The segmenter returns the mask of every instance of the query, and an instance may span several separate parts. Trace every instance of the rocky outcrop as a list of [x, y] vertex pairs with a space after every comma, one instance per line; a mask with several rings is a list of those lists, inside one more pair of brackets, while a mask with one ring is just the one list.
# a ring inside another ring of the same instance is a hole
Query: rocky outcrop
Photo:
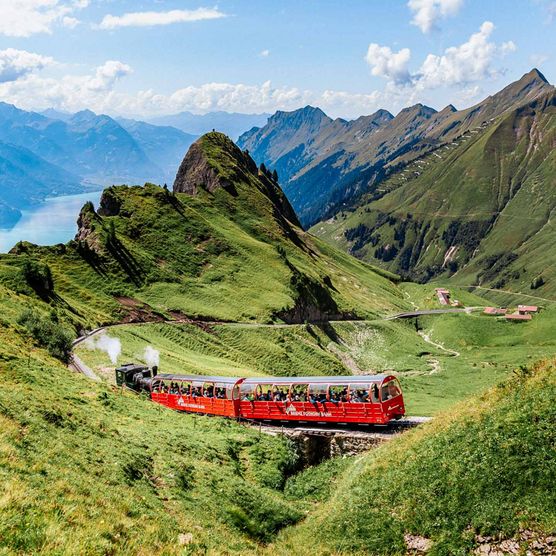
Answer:
[[174, 192], [196, 195], [200, 188], [204, 189], [212, 193], [218, 188], [222, 188], [230, 192], [235, 189], [230, 181], [222, 176], [218, 172], [209, 162], [202, 149], [201, 145], [198, 141], [191, 146], [181, 164], [178, 170], [173, 187]]
[[219, 189], [223, 189], [234, 196], [238, 195], [241, 184], [257, 188], [268, 197], [275, 209], [275, 215], [278, 219], [284, 218], [296, 226], [300, 226], [294, 211], [277, 182], [272, 177], [270, 173], [258, 169], [256, 164], [249, 154], [236, 146], [226, 135], [216, 132], [211, 132], [203, 136], [190, 147], [179, 168], [173, 186], [174, 193], [183, 193], [191, 195], [196, 195], [202, 190], [212, 193]]

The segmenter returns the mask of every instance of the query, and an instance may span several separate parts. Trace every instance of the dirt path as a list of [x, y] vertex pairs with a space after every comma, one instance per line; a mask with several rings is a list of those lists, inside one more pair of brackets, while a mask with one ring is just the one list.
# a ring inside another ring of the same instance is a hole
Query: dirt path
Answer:
[[456, 357], [460, 356], [460, 352], [458, 352], [449, 348], [447, 348], [440, 344], [431, 340], [430, 335], [427, 333], [422, 331], [418, 331], [419, 336], [426, 342], [443, 351], [450, 354], [451, 355]]

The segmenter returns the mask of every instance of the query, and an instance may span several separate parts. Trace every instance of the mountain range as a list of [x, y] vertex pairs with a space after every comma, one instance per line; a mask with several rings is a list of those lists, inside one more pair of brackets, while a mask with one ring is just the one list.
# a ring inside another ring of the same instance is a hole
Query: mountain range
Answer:
[[462, 285], [477, 284], [483, 287], [524, 291], [540, 296], [556, 293], [556, 267], [555, 234], [553, 216], [556, 209], [556, 93], [553, 89], [482, 125], [471, 129], [456, 139], [398, 170], [380, 184], [379, 189], [363, 197], [355, 209], [343, 212], [313, 228], [314, 233], [346, 249], [360, 258], [373, 262], [417, 280], [424, 281], [441, 276], [449, 276], [451, 281]]
[[74, 114], [66, 114], [51, 110], [44, 114], [21, 110], [12, 105], [0, 102], [0, 163], [2, 170], [0, 181], [0, 227], [9, 226], [17, 221], [21, 210], [32, 206], [51, 196], [77, 193], [115, 183], [140, 182], [150, 181], [161, 183], [173, 180], [175, 170], [184, 153], [196, 137], [174, 128], [157, 126], [134, 120], [116, 120], [106, 115], [97, 115], [88, 109]]
[[249, 151], [256, 161], [277, 170], [283, 187], [303, 225], [308, 226], [331, 216], [346, 206], [354, 206], [361, 195], [376, 191], [380, 182], [398, 168], [441, 146], [449, 143], [463, 134], [553, 89], [540, 72], [534, 69], [518, 80], [474, 106], [458, 111], [450, 104], [441, 111], [419, 104], [403, 109], [395, 117], [384, 109], [352, 121], [330, 118], [322, 110], [308, 106], [292, 112], [276, 112], [265, 126], [248, 131], [239, 138], [238, 146]]
[[256, 114], [232, 113], [221, 111], [210, 112], [200, 115], [185, 111], [172, 115], [168, 115], [155, 117], [148, 119], [150, 123], [161, 126], [171, 126], [191, 134], [200, 135], [215, 130], [226, 134], [235, 141], [247, 130], [257, 126], [264, 126], [271, 115], [266, 113]]

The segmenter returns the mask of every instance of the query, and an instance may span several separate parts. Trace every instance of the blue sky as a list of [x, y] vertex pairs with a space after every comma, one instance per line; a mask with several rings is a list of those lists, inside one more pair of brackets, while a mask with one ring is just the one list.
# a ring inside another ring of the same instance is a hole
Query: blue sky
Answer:
[[552, 83], [555, 78], [556, 0], [345, 0], [341, 2], [329, 0], [222, 0], [215, 5], [202, 2], [168, 0], [136, 1], [102, 0], [0, 0], [0, 99], [28, 109], [56, 108], [71, 111], [87, 108], [100, 112], [144, 117], [187, 110], [200, 113], [213, 110], [256, 112], [293, 109], [310, 102], [334, 116], [354, 117], [383, 107], [395, 112], [412, 103], [423, 102], [439, 109], [451, 102], [459, 108], [468, 106], [516, 79], [536, 65]]

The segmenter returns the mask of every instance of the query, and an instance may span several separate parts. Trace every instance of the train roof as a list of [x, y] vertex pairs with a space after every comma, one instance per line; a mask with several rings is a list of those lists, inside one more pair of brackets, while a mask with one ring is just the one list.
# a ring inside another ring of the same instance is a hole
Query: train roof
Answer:
[[381, 382], [390, 375], [382, 374], [376, 375], [361, 375], [339, 376], [321, 376], [299, 377], [264, 377], [248, 378], [243, 381], [243, 384], [336, 384], [340, 385], [349, 384], [368, 384], [372, 382]]
[[220, 376], [189, 375], [173, 374], [163, 374], [161, 373], [156, 375], [153, 379], [160, 379], [173, 381], [200, 382], [213, 382], [223, 384], [234, 384], [243, 379], [238, 377]]
[[269, 376], [244, 378], [240, 377], [217, 376], [167, 374], [161, 373], [152, 378], [156, 379], [185, 382], [212, 382], [222, 384], [232, 385], [240, 382], [243, 384], [280, 384], [284, 385], [295, 384], [335, 384], [339, 385], [350, 384], [368, 384], [372, 382], [382, 382], [391, 375], [386, 374], [368, 375], [330, 376], [289, 377], [277, 377]]

